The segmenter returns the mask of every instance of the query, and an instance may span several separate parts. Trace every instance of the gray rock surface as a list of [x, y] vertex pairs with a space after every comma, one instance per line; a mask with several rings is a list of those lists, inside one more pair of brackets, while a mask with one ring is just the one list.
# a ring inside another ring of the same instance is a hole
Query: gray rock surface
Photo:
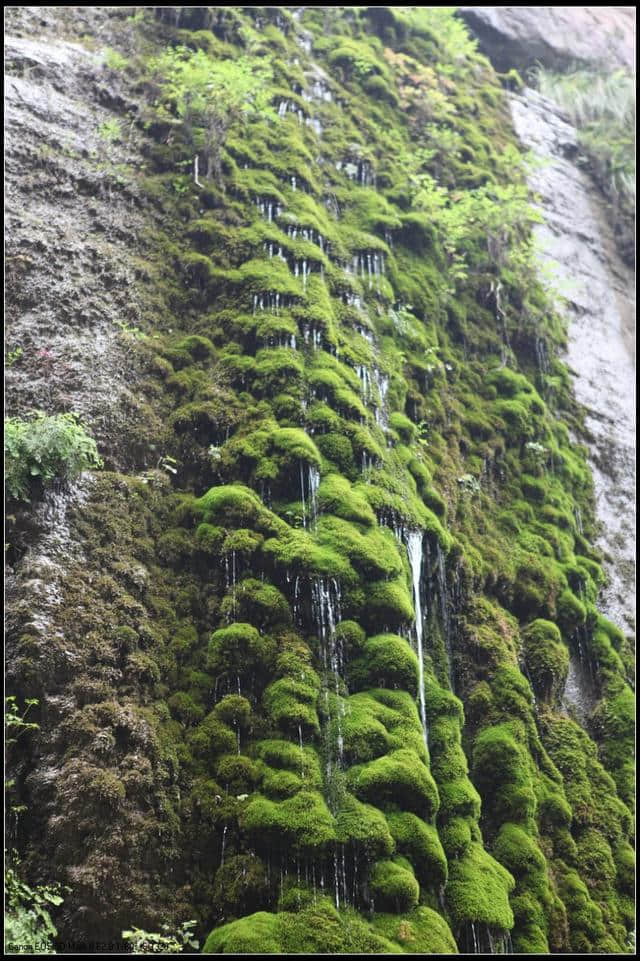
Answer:
[[601, 63], [609, 67], [627, 67], [633, 69], [635, 61], [635, 8], [619, 6], [581, 7], [540, 6], [468, 7], [463, 6], [457, 9], [478, 39], [481, 48], [499, 71], [504, 71], [514, 67], [521, 71], [532, 66], [538, 61], [548, 68], [565, 68], [571, 64]]
[[140, 404], [133, 388], [136, 378], [123, 330], [142, 325], [142, 234], [151, 217], [141, 206], [134, 176], [143, 164], [131, 130], [117, 122], [111, 104], [123, 105], [118, 76], [104, 65], [104, 50], [108, 44], [100, 8], [87, 9], [83, 15], [94, 19], [86, 25], [99, 40], [90, 48], [64, 38], [65, 16], [62, 10], [52, 17], [46, 8], [13, 8], [7, 12], [5, 46], [5, 133], [6, 331], [7, 352], [14, 355], [6, 374], [7, 414], [21, 416], [33, 408], [47, 412], [72, 411], [80, 415], [95, 436], [109, 466], [121, 468], [136, 464], [132, 441]]
[[543, 161], [530, 175], [530, 185], [538, 195], [545, 222], [535, 228], [543, 262], [564, 298], [559, 305], [568, 322], [567, 362], [575, 377], [576, 398], [587, 409], [586, 426], [590, 434], [589, 454], [594, 476], [597, 516], [601, 526], [598, 544], [606, 556], [605, 568], [610, 580], [602, 599], [601, 610], [626, 632], [635, 623], [635, 289], [633, 273], [620, 261], [606, 214], [605, 200], [580, 166], [575, 129], [561, 116], [553, 103], [528, 87], [510, 100], [515, 129], [524, 145]]

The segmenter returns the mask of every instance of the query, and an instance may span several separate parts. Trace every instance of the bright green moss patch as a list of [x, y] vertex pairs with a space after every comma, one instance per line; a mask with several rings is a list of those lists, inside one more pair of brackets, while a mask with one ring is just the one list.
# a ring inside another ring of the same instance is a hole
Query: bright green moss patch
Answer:
[[349, 679], [354, 690], [376, 687], [387, 687], [408, 691], [417, 697], [418, 671], [417, 657], [405, 640], [395, 635], [385, 634], [370, 638], [366, 642], [362, 655], [349, 665]]
[[277, 803], [260, 796], [255, 796], [250, 799], [242, 814], [242, 826], [258, 849], [268, 851], [275, 846], [288, 848], [311, 855], [315, 852], [321, 852], [336, 839], [335, 822], [321, 794], [305, 789], [293, 796]]
[[208, 653], [208, 665], [213, 672], [239, 674], [244, 675], [248, 672], [254, 672], [271, 664], [275, 656], [275, 643], [269, 638], [261, 635], [257, 629], [248, 623], [236, 623], [212, 633]]
[[[319, 682], [314, 683], [301, 681], [290, 678], [283, 678], [272, 683], [266, 690], [263, 697], [263, 702], [268, 716], [276, 726], [290, 733], [295, 733], [300, 727], [306, 734], [313, 733], [319, 733], [320, 727], [315, 705], [319, 687]], [[309, 672], [312, 680], [316, 680], [313, 672]]]
[[263, 911], [222, 926], [211, 932], [204, 945], [203, 954], [254, 954], [271, 953], [276, 954], [281, 952], [281, 946], [279, 936], [279, 920], [277, 915]]
[[524, 654], [528, 673], [537, 696], [550, 701], [556, 700], [563, 692], [569, 665], [569, 653], [567, 647], [562, 643], [559, 629], [551, 622], [538, 619], [530, 624], [522, 635]]
[[398, 851], [409, 859], [420, 883], [436, 890], [448, 880], [447, 861], [436, 828], [409, 812], [387, 813], [387, 820]]
[[[328, 954], [351, 953], [359, 954], [382, 953], [393, 953], [394, 943], [375, 931], [352, 910], [338, 911], [328, 898], [319, 898], [308, 904], [301, 902], [301, 910], [294, 912], [285, 910], [275, 914], [260, 912], [222, 926], [211, 932], [203, 948], [204, 954], [229, 953]], [[294, 891], [293, 902], [297, 901]]]
[[512, 929], [514, 922], [513, 913], [509, 903], [509, 893], [513, 890], [514, 880], [510, 873], [496, 861], [477, 843], [472, 843], [462, 857], [449, 862], [449, 879], [445, 895], [448, 909], [455, 927], [470, 922], [481, 922], [505, 932]]
[[457, 954], [458, 950], [453, 935], [445, 920], [435, 910], [422, 906], [403, 916], [378, 914], [377, 911], [373, 923], [373, 928], [396, 945], [393, 953], [403, 952], [426, 955]]
[[414, 614], [412, 601], [407, 583], [404, 577], [391, 581], [379, 581], [372, 583], [368, 586], [366, 597], [366, 623], [374, 628], [382, 624], [389, 627], [393, 627], [413, 621]]
[[318, 503], [321, 511], [334, 515], [344, 520], [370, 526], [375, 525], [375, 516], [368, 502], [358, 490], [357, 485], [353, 486], [344, 478], [338, 474], [330, 474], [322, 479], [318, 492]]
[[390, 809], [399, 806], [420, 816], [429, 821], [437, 811], [439, 801], [437, 789], [428, 769], [413, 751], [400, 749], [362, 765], [355, 766], [348, 772], [348, 782], [357, 796], [366, 801], [371, 801]]
[[258, 496], [248, 488], [237, 485], [212, 488], [196, 502], [196, 509], [202, 512], [203, 518], [206, 523], [217, 520], [233, 526], [255, 527], [267, 533], [272, 531], [275, 521], [263, 505]]
[[407, 860], [398, 856], [397, 858], [377, 861], [374, 866], [369, 877], [369, 886], [374, 902], [383, 911], [393, 911], [398, 914], [409, 911], [417, 905], [419, 896], [419, 885]]
[[363, 852], [367, 859], [375, 859], [388, 856], [394, 852], [394, 840], [383, 814], [375, 807], [369, 804], [364, 804], [352, 796], [347, 794], [342, 803], [336, 817], [336, 829], [339, 843], [349, 843]]

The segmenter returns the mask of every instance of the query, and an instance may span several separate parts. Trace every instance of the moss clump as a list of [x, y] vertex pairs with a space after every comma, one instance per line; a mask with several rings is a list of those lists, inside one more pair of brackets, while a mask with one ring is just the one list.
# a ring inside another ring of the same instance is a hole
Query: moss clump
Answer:
[[254, 764], [249, 758], [239, 754], [234, 754], [221, 757], [216, 765], [216, 777], [219, 783], [224, 786], [226, 790], [234, 794], [250, 792], [258, 779], [258, 773]]
[[562, 642], [559, 629], [551, 622], [539, 619], [531, 623], [522, 634], [523, 649], [528, 673], [537, 696], [546, 701], [554, 702], [559, 698], [564, 690], [569, 664], [569, 651]]
[[368, 860], [387, 857], [394, 852], [394, 841], [384, 816], [377, 808], [369, 804], [364, 804], [351, 795], [347, 794], [344, 799], [336, 815], [336, 828], [338, 840], [342, 844], [348, 843], [363, 853]]
[[348, 782], [356, 796], [366, 801], [375, 801], [378, 805], [388, 809], [399, 806], [428, 820], [434, 816], [439, 806], [438, 791], [427, 767], [413, 751], [400, 749], [365, 764], [353, 767], [348, 774]]
[[580, 600], [569, 589], [565, 589], [560, 595], [557, 602], [557, 616], [559, 624], [566, 636], [570, 636], [578, 626], [584, 623], [586, 619], [586, 609]]
[[214, 712], [210, 712], [200, 724], [188, 735], [188, 742], [190, 749], [194, 756], [204, 762], [210, 763], [215, 757], [230, 753], [237, 749], [236, 733], [217, 719]]
[[364, 616], [366, 620], [366, 625], [374, 628], [381, 625], [391, 628], [412, 622], [414, 618], [413, 604], [406, 579], [403, 577], [388, 581], [377, 581], [368, 585], [366, 595], [366, 612]]
[[302, 782], [314, 788], [320, 787], [322, 780], [318, 755], [312, 747], [306, 746], [302, 747], [287, 740], [266, 739], [257, 743], [255, 750], [262, 764], [276, 770], [292, 772], [299, 776]]
[[413, 873], [410, 863], [405, 858], [397, 857], [392, 859], [377, 861], [369, 876], [368, 884], [375, 904], [383, 911], [393, 911], [398, 914], [408, 911], [417, 906], [420, 890], [419, 885]]
[[394, 943], [375, 931], [351, 909], [338, 911], [328, 898], [319, 898], [309, 904], [301, 903], [301, 909], [295, 912], [284, 910], [276, 914], [260, 912], [224, 925], [211, 932], [204, 945], [203, 954], [297, 953], [308, 954], [328, 954], [351, 953], [359, 954], [382, 953], [393, 953]]
[[452, 933], [444, 918], [429, 907], [420, 906], [401, 917], [376, 913], [372, 927], [396, 946], [393, 953], [403, 952], [424, 955], [457, 954], [458, 950]]
[[458, 927], [470, 922], [474, 923], [481, 922], [504, 932], [510, 931], [514, 923], [513, 913], [509, 901], [509, 894], [513, 890], [515, 882], [511, 874], [487, 853], [479, 843], [473, 841], [463, 856], [449, 862], [449, 879], [445, 894], [448, 909], [454, 925]]
[[385, 634], [369, 638], [360, 657], [352, 661], [349, 666], [349, 677], [352, 689], [357, 690], [375, 687], [384, 687], [409, 691], [413, 696], [417, 696], [418, 674], [418, 666], [417, 657], [405, 640], [395, 635]]
[[387, 813], [387, 820], [398, 852], [409, 858], [420, 883], [436, 890], [446, 883], [448, 875], [447, 862], [436, 828], [409, 812]]
[[315, 705], [320, 683], [313, 671], [308, 670], [304, 682], [288, 677], [282, 678], [272, 683], [266, 690], [263, 697], [263, 702], [268, 716], [274, 725], [289, 733], [294, 733], [300, 728], [307, 734], [319, 733], [320, 727]]
[[215, 631], [211, 636], [208, 651], [208, 665], [210, 670], [217, 674], [229, 674], [243, 676], [251, 675], [272, 665], [275, 658], [275, 644], [271, 638], [260, 634], [252, 624], [239, 622]]
[[318, 504], [321, 511], [334, 515], [346, 521], [354, 522], [369, 527], [375, 524], [376, 518], [368, 502], [358, 489], [358, 485], [351, 485], [345, 478], [338, 474], [329, 474], [323, 478], [318, 491]]
[[[76, 506], [83, 565], [73, 561], [46, 645], [33, 627], [17, 640], [11, 672], [22, 695], [64, 695], [70, 710], [40, 720], [62, 775], [26, 843], [28, 863], [68, 866], [110, 911], [97, 921], [76, 893], [66, 916], [106, 941], [129, 923], [131, 892], [149, 931], [192, 915], [219, 924], [205, 950], [227, 953], [454, 953], [448, 917], [461, 946], [503, 946], [508, 929], [519, 952], [614, 951], [632, 928], [630, 848], [633, 735], [628, 640], [594, 613], [602, 571], [585, 535], [593, 521], [588, 468], [560, 416], [579, 426], [568, 375], [553, 353], [563, 337], [529, 263], [524, 183], [497, 79], [447, 8], [305, 8], [297, 21], [286, 8], [161, 8], [143, 18], [145, 56], [128, 76], [142, 90], [161, 84], [156, 58], [180, 72], [182, 88], [145, 107], [147, 177], [136, 186], [164, 215], [138, 269], [152, 281], [138, 286], [152, 338], [122, 337], [143, 399], [125, 425], [119, 457], [139, 472], [165, 454], [165, 467], [136, 478], [94, 476], [87, 506]], [[579, 629], [599, 700], [589, 726], [598, 743], [555, 710], [567, 670], [567, 643]], [[418, 711], [419, 668], [407, 636], [416, 618], [405, 540], [408, 531], [422, 532], [425, 692], [429, 749]], [[256, 97], [221, 114], [219, 143], [209, 143], [223, 90], [201, 93], [199, 81], [232, 64], [249, 76]], [[30, 810], [41, 750], [35, 744], [16, 781]], [[312, 887], [311, 878], [341, 893], [340, 913]], [[182, 880], [150, 885], [145, 850], [158, 853], [157, 877]], [[187, 172], [195, 156], [213, 165], [198, 185]], [[550, 364], [535, 363], [546, 344]], [[96, 842], [84, 854], [77, 837]]]
[[262, 911], [233, 922], [224, 925], [212, 931], [205, 942], [203, 949], [203, 954], [244, 954], [281, 953], [281, 944], [279, 936], [279, 916]]
[[218, 520], [230, 526], [257, 529], [262, 533], [270, 533], [283, 529], [264, 507], [259, 497], [248, 488], [238, 485], [227, 485], [212, 488], [195, 503], [196, 510], [202, 514], [205, 523]]
[[281, 801], [272, 801], [258, 795], [251, 798], [243, 812], [241, 822], [242, 827], [252, 839], [257, 848], [266, 852], [275, 846], [288, 848], [310, 856], [321, 854], [337, 839], [335, 822], [321, 793], [304, 789], [294, 796]]

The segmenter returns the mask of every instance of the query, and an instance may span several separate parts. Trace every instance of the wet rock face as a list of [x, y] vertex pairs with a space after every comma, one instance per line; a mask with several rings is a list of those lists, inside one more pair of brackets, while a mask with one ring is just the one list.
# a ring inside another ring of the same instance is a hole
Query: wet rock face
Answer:
[[[135, 456], [131, 427], [136, 422], [135, 373], [121, 331], [139, 325], [142, 312], [139, 277], [133, 261], [141, 246], [140, 233], [146, 221], [131, 173], [140, 167], [140, 159], [107, 104], [119, 101], [118, 78], [104, 66], [102, 54], [61, 38], [66, 26], [64, 17], [32, 8], [15, 8], [7, 14], [5, 60], [6, 331], [8, 351], [20, 353], [7, 371], [8, 414], [21, 416], [30, 409], [71, 410], [81, 415], [107, 455], [108, 466], [130, 467]], [[101, 10], [92, 9], [85, 27], [108, 42]]]
[[521, 70], [534, 65], [538, 61], [546, 67], [556, 69], [579, 63], [601, 63], [613, 68], [620, 67], [634, 68], [635, 11], [633, 7], [525, 7], [462, 7], [457, 10], [480, 41], [481, 48], [498, 70], [507, 70], [514, 67]]
[[531, 174], [530, 185], [539, 194], [545, 222], [535, 228], [542, 254], [565, 300], [561, 306], [568, 322], [568, 363], [575, 376], [575, 395], [587, 411], [586, 422], [596, 495], [596, 511], [601, 530], [598, 543], [605, 554], [610, 583], [601, 602], [604, 614], [625, 630], [635, 618], [635, 307], [633, 275], [618, 256], [607, 217], [606, 202], [576, 161], [578, 153], [575, 130], [559, 115], [553, 103], [528, 87], [521, 95], [510, 98], [514, 126], [524, 145], [545, 161]]

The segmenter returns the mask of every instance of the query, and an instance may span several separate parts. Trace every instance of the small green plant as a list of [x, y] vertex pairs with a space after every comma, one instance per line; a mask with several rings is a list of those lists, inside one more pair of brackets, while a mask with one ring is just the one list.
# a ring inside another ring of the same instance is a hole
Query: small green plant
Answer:
[[6, 366], [9, 368], [13, 366], [19, 359], [23, 353], [23, 349], [19, 346], [13, 350], [9, 352], [6, 357]]
[[[6, 860], [5, 881], [5, 951], [29, 954], [53, 953], [52, 939], [58, 934], [49, 912], [51, 906], [59, 906], [63, 901], [60, 884], [56, 883], [32, 887], [19, 877], [20, 860], [15, 849]], [[31, 708], [38, 704], [38, 699], [27, 699], [21, 712], [15, 695], [5, 697], [5, 742], [8, 747], [16, 743], [21, 734], [40, 728], [36, 722], [27, 721], [26, 717]], [[15, 816], [25, 810], [25, 806], [9, 805], [9, 811]], [[14, 785], [13, 779], [5, 779], [5, 791], [10, 792]]]
[[120, 122], [116, 118], [111, 118], [103, 123], [98, 130], [99, 136], [104, 140], [110, 143], [116, 142], [122, 139], [122, 134]]
[[25, 731], [38, 729], [39, 725], [35, 722], [29, 722], [25, 720], [27, 714], [32, 707], [38, 704], [38, 699], [27, 699], [22, 714], [18, 706], [17, 699], [13, 694], [5, 698], [5, 715], [6, 745], [8, 746], [16, 742], [18, 736]]
[[126, 930], [122, 932], [123, 939], [131, 943], [132, 953], [139, 954], [171, 954], [180, 953], [188, 948], [194, 951], [198, 951], [199, 943], [193, 936], [193, 929], [198, 922], [194, 920], [182, 923], [173, 933], [170, 925], [166, 924], [161, 926], [163, 933], [150, 933], [136, 927], [131, 930]]
[[103, 467], [103, 462], [98, 453], [95, 441], [86, 431], [76, 415], [72, 413], [48, 415], [41, 411], [34, 411], [26, 419], [10, 418], [5, 421], [5, 482], [10, 498], [29, 502], [34, 484], [39, 482], [46, 485], [55, 480], [69, 482], [84, 470]]
[[63, 902], [62, 887], [57, 883], [32, 887], [20, 879], [17, 870], [20, 863], [15, 850], [5, 872], [5, 901], [6, 909], [4, 929], [5, 933], [5, 950], [10, 953], [37, 954], [55, 953], [52, 942], [58, 933], [50, 915], [50, 908], [60, 906]]
[[124, 70], [128, 64], [128, 61], [119, 53], [111, 48], [106, 48], [104, 52], [104, 62], [107, 67], [114, 70]]
[[135, 340], [144, 340], [147, 336], [139, 327], [130, 325], [125, 322], [116, 320], [115, 323], [121, 329], [122, 334]]
[[149, 64], [162, 92], [157, 106], [159, 114], [167, 116], [176, 115], [183, 121], [186, 130], [190, 130], [194, 149], [201, 154], [206, 163], [205, 177], [210, 178], [214, 172], [219, 180], [221, 176], [220, 151], [230, 126], [235, 121], [242, 122], [251, 119], [278, 119], [270, 103], [267, 82], [271, 77], [270, 71], [262, 62], [245, 57], [223, 60], [212, 59], [202, 50], [192, 51], [183, 46], [168, 50]]
[[[18, 706], [17, 699], [14, 695], [10, 695], [5, 698], [5, 740], [6, 750], [16, 743], [21, 734], [39, 729], [39, 725], [35, 722], [27, 721], [26, 717], [31, 708], [39, 703], [37, 699], [26, 699], [22, 713]], [[26, 810], [26, 805], [12, 805], [8, 797], [7, 802], [10, 813], [17, 820], [18, 816]], [[16, 784], [13, 778], [5, 778], [5, 792], [9, 795]]]
[[191, 184], [191, 178], [185, 175], [179, 175], [172, 179], [172, 189], [179, 195], [183, 195], [189, 191]]

